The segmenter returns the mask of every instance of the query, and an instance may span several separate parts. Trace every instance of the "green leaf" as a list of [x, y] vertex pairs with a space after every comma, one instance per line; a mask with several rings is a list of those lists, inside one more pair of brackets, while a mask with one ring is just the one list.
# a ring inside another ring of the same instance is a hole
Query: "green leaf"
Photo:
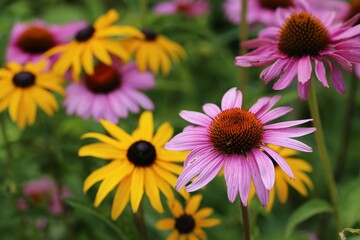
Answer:
[[340, 201], [340, 209], [342, 222], [343, 226], [353, 226], [356, 222], [360, 220], [360, 214], [359, 216], [360, 208], [360, 201], [359, 203], [360, 195], [360, 187], [359, 189], [360, 181], [360, 177], [358, 177], [351, 181], [346, 183], [343, 187], [341, 187], [339, 192], [339, 196], [341, 196]]
[[74, 198], [65, 198], [64, 201], [65, 202], [76, 209], [78, 209], [92, 215], [96, 217], [106, 224], [107, 225], [118, 234], [120, 240], [121, 239], [126, 240], [128, 239], [121, 229], [105, 216], [100, 213], [93, 208], [89, 206], [88, 205], [87, 203]]
[[325, 201], [318, 199], [313, 199], [304, 204], [292, 214], [290, 218], [286, 227], [285, 236], [287, 240], [291, 234], [294, 230], [297, 225], [302, 222], [313, 216], [318, 214], [327, 212], [331, 212], [332, 210], [331, 206]]

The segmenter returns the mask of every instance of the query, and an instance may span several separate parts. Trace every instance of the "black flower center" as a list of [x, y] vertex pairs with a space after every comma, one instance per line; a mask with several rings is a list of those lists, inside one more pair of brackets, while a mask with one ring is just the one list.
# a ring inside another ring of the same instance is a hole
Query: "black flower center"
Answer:
[[145, 40], [148, 41], [155, 41], [158, 35], [158, 34], [153, 31], [146, 29], [144, 29], [140, 31], [142, 31], [142, 32], [145, 36]]
[[85, 84], [88, 89], [94, 93], [101, 94], [105, 94], [111, 92], [116, 89], [118, 89], [121, 85], [121, 77], [117, 70], [114, 68], [110, 66], [108, 66], [102, 63], [98, 63], [95, 68], [94, 70], [94, 74], [92, 75], [86, 75], [85, 78]]
[[217, 115], [210, 125], [210, 139], [213, 144], [215, 148], [226, 154], [245, 154], [251, 149], [260, 145], [264, 130], [263, 131], [263, 126], [259, 119], [252, 113], [247, 110], [238, 108], [232, 108], [224, 111]]
[[293, 13], [286, 21], [282, 27], [280, 32], [279, 39], [279, 45], [278, 47], [281, 52], [288, 55], [290, 57], [314, 56], [318, 55], [320, 51], [325, 50], [328, 46], [330, 41], [327, 28], [322, 24], [319, 20], [309, 13], [302, 12], [300, 13]]
[[78, 42], [84, 42], [88, 40], [92, 37], [95, 32], [95, 28], [91, 25], [88, 26], [80, 30], [76, 33], [75, 38]]
[[140, 166], [145, 167], [149, 166], [153, 164], [156, 158], [156, 150], [154, 146], [150, 143], [146, 141], [141, 140], [134, 143], [130, 146], [127, 152], [127, 156], [130, 161], [136, 166]]
[[190, 215], [185, 214], [175, 219], [175, 227], [181, 235], [182, 234], [186, 234], [190, 233], [194, 230], [195, 226], [195, 222], [194, 218]]
[[14, 84], [18, 87], [22, 88], [26, 88], [31, 86], [34, 85], [36, 77], [35, 76], [33, 73], [25, 71], [23, 71], [14, 75], [13, 79], [12, 79]]
[[56, 41], [51, 33], [47, 30], [43, 28], [35, 26], [32, 26], [28, 28], [23, 32], [21, 34], [16, 41], [16, 46], [17, 46], [23, 51], [32, 54], [40, 54], [45, 52], [50, 49], [56, 45]]
[[260, 4], [265, 8], [267, 8], [273, 10], [277, 9], [279, 7], [287, 8], [293, 6], [293, 1], [291, 0], [260, 0]]

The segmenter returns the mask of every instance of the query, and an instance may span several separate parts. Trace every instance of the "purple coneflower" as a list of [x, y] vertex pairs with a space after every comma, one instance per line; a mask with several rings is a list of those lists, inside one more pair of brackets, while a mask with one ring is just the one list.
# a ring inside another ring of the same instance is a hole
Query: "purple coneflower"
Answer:
[[227, 185], [228, 197], [231, 202], [235, 201], [237, 195], [239, 195], [243, 204], [247, 205], [250, 186], [252, 180], [261, 203], [267, 205], [269, 198], [269, 191], [274, 185], [275, 177], [273, 161], [277, 163], [292, 179], [294, 176], [288, 164], [279, 154], [266, 146], [267, 143], [306, 152], [311, 152], [312, 148], [301, 142], [291, 138], [303, 136], [315, 131], [315, 128], [290, 128], [310, 121], [311, 119], [291, 121], [269, 124], [269, 122], [286, 114], [292, 110], [290, 107], [280, 107], [270, 110], [279, 100], [281, 96], [267, 97], [261, 98], [248, 110], [242, 108], [242, 93], [233, 87], [222, 96], [221, 109], [216, 105], [209, 103], [202, 106], [205, 114], [191, 111], [181, 111], [180, 116], [187, 121], [196, 125], [187, 127], [166, 144], [165, 148], [178, 151], [191, 151], [184, 163], [184, 169], [179, 178], [176, 186], [179, 190], [195, 178], [185, 189], [190, 192], [195, 191], [201, 188], [211, 181], [224, 166], [224, 174]]
[[317, 79], [321, 82], [324, 87], [329, 87], [326, 75], [326, 66], [330, 72], [330, 79], [336, 90], [343, 93], [347, 90], [341, 72], [338, 67], [334, 62], [340, 65], [344, 69], [348, 71], [352, 71], [354, 63], [360, 63], [360, 45], [358, 39], [360, 32], [360, 26], [351, 27], [357, 21], [358, 17], [353, 18], [344, 23], [334, 23], [335, 16], [335, 12], [329, 12], [316, 16], [305, 9], [298, 9], [290, 11], [279, 9], [277, 11], [278, 26], [266, 28], [259, 33], [259, 38], [245, 42], [243, 46], [249, 48], [257, 48], [244, 56], [236, 57], [235, 64], [244, 67], [270, 65], [261, 72], [261, 77], [266, 84], [280, 75], [278, 80], [273, 87], [274, 90], [281, 90], [289, 86], [297, 75], [298, 81], [298, 90], [300, 98], [303, 100], [307, 99], [310, 86], [310, 81], [312, 74], [312, 65], [314, 62], [314, 68]]
[[144, 89], [150, 89], [154, 87], [155, 83], [153, 75], [149, 72], [139, 72], [135, 63], [121, 64], [117, 61], [113, 61], [113, 66], [108, 66], [100, 62], [95, 67], [93, 75], [86, 75], [79, 84], [73, 83], [68, 86], [66, 90], [66, 97], [64, 104], [69, 115], [75, 114], [85, 119], [91, 116], [97, 121], [102, 118], [117, 124], [119, 118], [126, 118], [129, 111], [133, 113], [138, 113], [141, 107], [147, 110], [152, 110], [154, 107], [153, 102], [145, 95], [138, 90]]
[[172, 1], [163, 2], [156, 5], [153, 9], [155, 13], [160, 14], [168, 15], [172, 14], [181, 13], [188, 16], [193, 17], [205, 14], [209, 12], [210, 10], [209, 4], [207, 0], [170, 0]]

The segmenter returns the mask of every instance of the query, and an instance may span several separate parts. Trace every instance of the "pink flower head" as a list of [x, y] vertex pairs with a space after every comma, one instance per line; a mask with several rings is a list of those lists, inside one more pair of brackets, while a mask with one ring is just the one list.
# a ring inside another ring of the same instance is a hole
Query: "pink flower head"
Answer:
[[210, 10], [209, 4], [207, 0], [171, 0], [173, 1], [163, 2], [158, 4], [153, 8], [154, 12], [160, 14], [169, 15], [179, 13], [181, 13], [192, 17], [205, 14], [209, 12]]
[[[301, 6], [305, 4], [311, 5], [314, 11], [328, 11], [330, 10], [340, 14], [338, 18], [341, 18], [346, 10], [348, 4], [340, 0], [329, 0], [325, 1], [321, 0], [252, 0], [248, 2], [247, 17], [247, 22], [250, 24], [256, 24], [260, 23], [268, 25], [275, 25], [277, 21], [275, 14], [277, 8], [291, 9], [292, 8]], [[242, 9], [240, 0], [226, 0], [223, 5], [225, 15], [229, 21], [235, 24], [240, 23], [241, 19], [241, 13]]]
[[16, 23], [13, 27], [9, 42], [9, 46], [6, 53], [6, 61], [15, 61], [20, 63], [24, 63], [30, 61], [34, 62], [38, 61], [42, 54], [53, 47], [64, 43], [71, 39], [76, 32], [86, 24], [85, 22], [75, 22], [70, 24], [62, 25], [49, 25], [39, 20], [33, 22], [28, 24], [22, 23]]
[[22, 198], [18, 198], [16, 202], [17, 208], [22, 211], [24, 211], [28, 210], [29, 206], [26, 200], [24, 199], [26, 198], [20, 197]]
[[357, 21], [358, 17], [353, 18], [344, 23], [334, 23], [335, 13], [331, 12], [323, 13], [317, 16], [309, 12], [305, 7], [291, 10], [277, 9], [278, 26], [266, 28], [259, 33], [259, 38], [244, 42], [243, 47], [255, 49], [251, 52], [243, 56], [236, 57], [235, 64], [244, 67], [270, 65], [261, 72], [261, 77], [266, 84], [279, 76], [278, 80], [273, 87], [274, 90], [281, 90], [287, 88], [297, 75], [298, 82], [298, 92], [301, 99], [306, 100], [308, 96], [313, 69], [312, 65], [314, 62], [316, 78], [321, 82], [324, 87], [329, 88], [326, 75], [326, 71], [330, 71], [330, 79], [335, 88], [339, 92], [344, 93], [346, 89], [342, 74], [336, 63], [344, 69], [351, 72], [354, 64], [360, 62], [360, 45], [358, 39], [360, 32], [360, 26], [351, 27]]
[[129, 111], [133, 113], [138, 113], [141, 107], [147, 110], [153, 110], [154, 106], [152, 101], [146, 95], [139, 91], [143, 89], [150, 89], [154, 87], [155, 83], [153, 75], [149, 72], [140, 72], [135, 63], [121, 64], [115, 60], [112, 66], [108, 66], [102, 63], [98, 63], [94, 71], [94, 75], [86, 75], [79, 84], [72, 83], [66, 90], [66, 97], [64, 104], [68, 114], [75, 114], [85, 119], [91, 116], [96, 120], [105, 119], [117, 124], [119, 118], [126, 118]]
[[195, 125], [186, 127], [183, 132], [177, 135], [166, 144], [165, 148], [177, 151], [191, 151], [184, 163], [184, 168], [177, 181], [176, 188], [180, 189], [186, 185], [195, 178], [193, 182], [186, 187], [186, 191], [192, 192], [202, 188], [212, 180], [224, 166], [224, 174], [227, 186], [229, 200], [233, 203], [239, 194], [243, 204], [247, 206], [251, 180], [253, 181], [257, 195], [263, 205], [267, 205], [269, 198], [269, 190], [273, 187], [275, 179], [274, 163], [278, 164], [286, 173], [289, 177], [294, 178], [292, 171], [284, 159], [277, 153], [265, 145], [271, 144], [311, 153], [312, 148], [293, 138], [303, 136], [315, 131], [315, 128], [305, 128], [293, 127], [313, 120], [312, 119], [300, 120], [268, 124], [269, 122], [286, 114], [293, 109], [286, 107], [278, 107], [270, 110], [279, 100], [281, 96], [267, 97], [261, 98], [248, 110], [242, 108], [242, 93], [233, 87], [223, 95], [220, 109], [217, 105], [210, 103], [204, 105], [203, 110], [206, 114], [190, 111], [181, 111], [180, 116], [187, 121]]
[[44, 177], [39, 180], [28, 182], [25, 186], [24, 184], [23, 191], [24, 195], [30, 198], [34, 203], [39, 204], [45, 203], [49, 201], [54, 194], [56, 193], [57, 189], [56, 184], [50, 179], [46, 177]]

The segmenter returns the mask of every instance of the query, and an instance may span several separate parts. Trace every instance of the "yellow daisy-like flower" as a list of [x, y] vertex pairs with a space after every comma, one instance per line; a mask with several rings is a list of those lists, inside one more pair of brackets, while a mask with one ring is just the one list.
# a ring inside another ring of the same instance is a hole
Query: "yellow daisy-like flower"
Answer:
[[69, 69], [72, 68], [72, 75], [73, 79], [78, 80], [83, 66], [85, 72], [89, 75], [93, 75], [94, 71], [94, 57], [105, 64], [110, 66], [112, 64], [111, 53], [125, 61], [130, 57], [121, 44], [119, 44], [119, 40], [113, 38], [124, 37], [137, 37], [142, 38], [143, 36], [141, 32], [135, 28], [130, 26], [117, 26], [112, 24], [117, 21], [119, 17], [117, 12], [113, 9], [108, 11], [105, 15], [99, 17], [93, 25], [89, 25], [78, 31], [74, 37], [74, 40], [67, 44], [60, 45], [53, 48], [46, 52], [45, 56], [51, 56], [57, 54], [61, 54], [60, 56], [54, 65], [54, 71], [62, 75]]
[[148, 30], [142, 30], [143, 36], [141, 37], [136, 37], [125, 39], [121, 41], [122, 45], [127, 49], [130, 54], [134, 54], [136, 63], [140, 71], [151, 70], [154, 74], [158, 73], [160, 69], [164, 75], [168, 75], [170, 70], [170, 62], [172, 59], [175, 63], [179, 62], [180, 58], [186, 56], [185, 50], [177, 43], [169, 39], [163, 35], [160, 35], [152, 31]]
[[[294, 158], [293, 156], [298, 154], [298, 151], [294, 150], [273, 145], [269, 145], [269, 147], [281, 155], [287, 162], [294, 173], [295, 179], [291, 179], [275, 162], [275, 183], [274, 188], [270, 191], [269, 202], [265, 209], [269, 212], [272, 208], [274, 203], [275, 197], [275, 191], [281, 204], [287, 203], [288, 195], [288, 184], [295, 189], [298, 193], [304, 197], [308, 195], [308, 191], [306, 187], [313, 189], [313, 184], [310, 178], [306, 173], [312, 171], [312, 168], [310, 164], [303, 160], [298, 158]], [[252, 184], [249, 196], [249, 203], [256, 192]]]
[[190, 239], [188, 240], [206, 239], [206, 234], [202, 228], [212, 227], [220, 223], [220, 219], [207, 219], [212, 213], [214, 209], [208, 208], [203, 208], [199, 210], [200, 203], [202, 199], [202, 194], [198, 194], [191, 197], [188, 201], [184, 210], [180, 202], [176, 200], [173, 204], [169, 205], [170, 210], [175, 218], [168, 218], [158, 221], [156, 225], [157, 229], [162, 230], [174, 230], [167, 238], [167, 240], [174, 240], [179, 239], [183, 240]]
[[11, 62], [6, 64], [6, 68], [0, 68], [0, 112], [1, 112], [8, 108], [10, 117], [14, 122], [16, 122], [19, 128], [23, 129], [26, 124], [32, 125], [36, 119], [37, 107], [38, 105], [47, 115], [51, 116], [54, 111], [58, 109], [58, 104], [55, 97], [52, 95], [52, 91], [62, 94], [64, 94], [64, 90], [61, 85], [62, 79], [57, 75], [45, 70], [48, 68], [49, 63], [46, 61], [40, 61], [36, 63], [29, 62], [23, 65], [16, 62]]
[[[98, 207], [107, 195], [115, 188], [117, 188], [113, 202], [111, 216], [113, 220], [117, 219], [124, 209], [127, 203], [130, 202], [133, 212], [137, 212], [140, 203], [144, 193], [147, 195], [153, 208], [160, 212], [164, 211], [160, 198], [159, 192], [162, 192], [171, 203], [175, 200], [173, 189], [177, 180], [175, 174], [179, 175], [182, 170], [182, 166], [173, 163], [178, 162], [183, 162], [188, 153], [165, 150], [163, 146], [173, 136], [173, 128], [167, 123], [163, 123], [158, 129], [153, 137], [154, 125], [152, 112], [147, 111], [141, 115], [138, 128], [130, 135], [117, 126], [105, 120], [101, 120], [100, 123], [113, 138], [107, 136], [99, 133], [88, 133], [83, 135], [83, 138], [93, 138], [98, 139], [102, 143], [95, 143], [84, 146], [79, 150], [79, 156], [91, 156], [104, 159], [109, 161], [109, 163], [95, 171], [86, 178], [83, 189], [85, 192], [97, 182], [102, 181], [95, 199], [94, 206]], [[187, 195], [184, 190], [180, 192], [186, 197]]]

